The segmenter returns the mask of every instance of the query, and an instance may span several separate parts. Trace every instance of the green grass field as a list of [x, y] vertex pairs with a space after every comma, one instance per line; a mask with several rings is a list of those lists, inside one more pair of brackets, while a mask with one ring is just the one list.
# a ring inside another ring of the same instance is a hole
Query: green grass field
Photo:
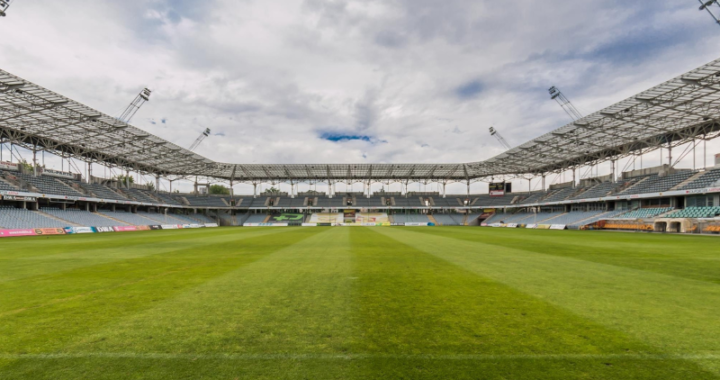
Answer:
[[375, 228], [227, 228], [7, 239], [0, 241], [0, 379], [543, 379], [720, 379], [720, 238], [597, 232], [442, 227], [428, 228], [391, 227]]

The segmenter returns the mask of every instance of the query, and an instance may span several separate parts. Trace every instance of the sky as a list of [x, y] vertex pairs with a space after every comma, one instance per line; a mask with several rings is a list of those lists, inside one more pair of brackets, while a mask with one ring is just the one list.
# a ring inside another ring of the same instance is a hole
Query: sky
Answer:
[[[568, 123], [570, 119], [546, 92], [550, 86], [558, 86], [583, 114], [589, 114], [713, 60], [720, 54], [719, 26], [691, 0], [624, 1], [616, 0], [535, 1], [443, 0], [265, 0], [167, 0], [87, 1], [15, 0], [0, 24], [0, 68], [116, 117], [144, 86], [152, 90], [151, 100], [134, 117], [132, 124], [184, 147], [190, 146], [206, 127], [213, 132], [196, 151], [214, 161], [237, 163], [454, 163], [489, 159], [504, 150], [487, 131], [493, 125], [513, 147]], [[720, 151], [717, 141], [708, 144], [708, 156]], [[645, 166], [659, 163], [659, 153], [646, 158]], [[464, 185], [456, 184], [448, 192], [464, 192]], [[417, 190], [436, 190], [431, 186], [415, 185]], [[483, 192], [483, 184], [476, 184], [472, 192]], [[235, 191], [247, 192], [248, 186], [239, 185]], [[49, 166], [60, 164], [48, 158]]]

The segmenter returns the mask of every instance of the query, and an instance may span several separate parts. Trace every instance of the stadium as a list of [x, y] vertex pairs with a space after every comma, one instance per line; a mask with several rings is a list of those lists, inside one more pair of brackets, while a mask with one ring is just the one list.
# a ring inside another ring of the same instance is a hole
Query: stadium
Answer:
[[[623, 89], [610, 95], [616, 100], [585, 116], [553, 85], [550, 98], [573, 120], [510, 145], [493, 126], [485, 138], [508, 148], [479, 161], [477, 155], [458, 162], [379, 162], [326, 162], [249, 163], [195, 152], [199, 145], [211, 150], [218, 138], [207, 127], [189, 148], [134, 124], [131, 119], [153, 105], [153, 92], [145, 87], [118, 116], [106, 113], [52, 89], [41, 80], [0, 69], [0, 378], [5, 379], [592, 379], [720, 379], [720, 260], [720, 151], [714, 151], [720, 131], [720, 62], [720, 58], [652, 83], [647, 90], [631, 93]], [[31, 17], [18, 2], [0, 1], [1, 16]], [[329, 137], [337, 141], [354, 140], [375, 145], [369, 136]], [[238, 150], [250, 149], [240, 138], [226, 143]], [[716, 1], [700, 4], [715, 19]]]

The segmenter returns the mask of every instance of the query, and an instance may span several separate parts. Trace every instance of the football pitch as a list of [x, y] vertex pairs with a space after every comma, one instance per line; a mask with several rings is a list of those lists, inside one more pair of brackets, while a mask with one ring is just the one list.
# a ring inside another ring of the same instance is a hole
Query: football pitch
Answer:
[[549, 231], [460, 227], [337, 227], [299, 228], [226, 228], [3, 239], [0, 243], [0, 379], [544, 379], [720, 379], [720, 237], [575, 231]]

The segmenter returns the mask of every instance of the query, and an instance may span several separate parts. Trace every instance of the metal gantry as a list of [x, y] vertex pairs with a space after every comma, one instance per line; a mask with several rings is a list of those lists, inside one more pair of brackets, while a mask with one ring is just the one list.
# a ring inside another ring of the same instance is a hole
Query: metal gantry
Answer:
[[490, 135], [495, 137], [505, 149], [511, 149], [511, 147], [498, 131], [494, 127], [490, 127], [489, 129]]
[[0, 17], [4, 17], [6, 16], [6, 12], [13, 0], [0, 0]]
[[570, 116], [573, 121], [575, 121], [582, 118], [583, 116], [572, 103], [556, 86], [552, 86], [548, 91], [552, 99], [557, 101], [557, 102], [566, 113]]
[[131, 121], [134, 116], [144, 103], [148, 102], [152, 91], [145, 87], [134, 99], [123, 112], [119, 117], [119, 121], [127, 124]]
[[689, 72], [534, 139], [487, 160], [464, 163], [380, 164], [238, 164], [213, 161], [128, 124], [4, 71], [0, 70], [0, 139], [30, 149], [40, 149], [75, 159], [169, 178], [199, 176], [234, 182], [261, 183], [322, 181], [330, 183], [355, 181], [361, 183], [395, 181], [403, 183], [434, 181], [442, 183], [479, 181], [494, 177], [514, 178], [558, 172], [586, 165], [592, 165], [662, 148], [671, 148], [694, 141], [714, 139], [720, 132], [720, 60], [716, 60]]
[[194, 151], [200, 144], [205, 138], [209, 136], [211, 132], [210, 128], [206, 128], [188, 149], [190, 151]]
[[[698, 0], [700, 4], [699, 10], [702, 11], [704, 10], [708, 12], [718, 25], [720, 23], [720, 18], [715, 14], [720, 12], [720, 3], [718, 3], [718, 0]], [[717, 7], [713, 7], [714, 4]], [[715, 9], [715, 11], [712, 10]]]

